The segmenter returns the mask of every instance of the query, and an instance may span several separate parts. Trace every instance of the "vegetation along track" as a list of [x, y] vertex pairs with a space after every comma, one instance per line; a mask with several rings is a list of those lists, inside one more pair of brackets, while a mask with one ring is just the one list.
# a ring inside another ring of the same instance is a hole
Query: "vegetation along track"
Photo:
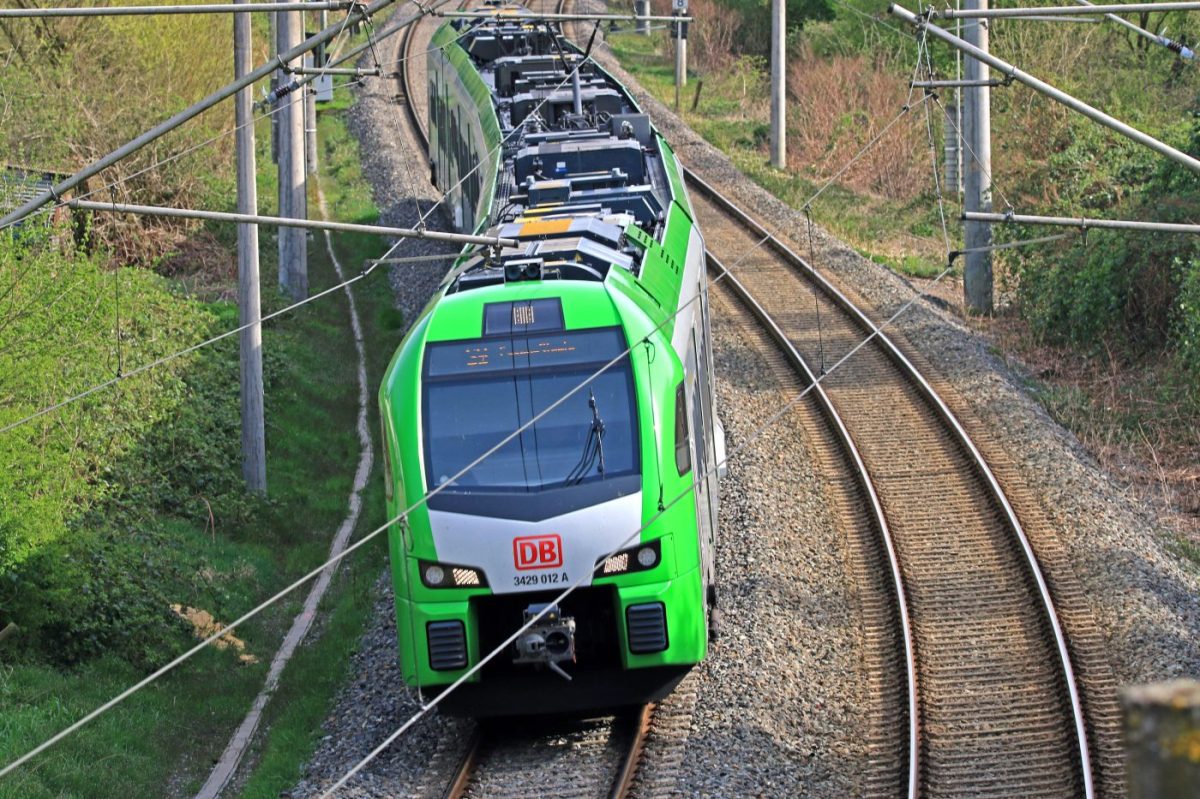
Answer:
[[[839, 444], [862, 469], [856, 479], [887, 555], [879, 559], [895, 569], [890, 590], [899, 607], [865, 604], [868, 639], [888, 624], [879, 613], [910, 622], [894, 644], [902, 652], [890, 658], [915, 670], [883, 689], [900, 703], [886, 714], [907, 720], [908, 737], [887, 736], [886, 724], [871, 745], [879, 769], [868, 777], [872, 789], [886, 794], [887, 751], [906, 753], [909, 767], [893, 777], [921, 795], [1072, 796], [1093, 794], [1091, 745], [1066, 639], [1038, 561], [1001, 486], [957, 419], [896, 345], [881, 332], [822, 380], [817, 395], [829, 403], [826, 413], [843, 435]], [[716, 274], [740, 261], [728, 282], [806, 372], [813, 362], [824, 371], [848, 354], [875, 328], [866, 315], [776, 239], [755, 247], [768, 234], [696, 175], [688, 173], [692, 198]]]
[[476, 729], [444, 794], [445, 799], [486, 796], [491, 798], [540, 796], [619, 799], [627, 795], [638, 766], [652, 718], [653, 705], [644, 705], [609, 718], [544, 724], [535, 719], [529, 723], [528, 733], [507, 723], [483, 721]]

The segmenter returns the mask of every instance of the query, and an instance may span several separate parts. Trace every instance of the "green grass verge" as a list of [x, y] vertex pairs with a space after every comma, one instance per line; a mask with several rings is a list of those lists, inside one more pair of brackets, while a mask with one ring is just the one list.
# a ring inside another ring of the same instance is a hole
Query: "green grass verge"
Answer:
[[[296, 783], [321, 734], [320, 728], [338, 689], [345, 681], [349, 663], [374, 601], [373, 585], [386, 556], [385, 539], [381, 537], [364, 552], [354, 555], [333, 586], [323, 605], [327, 618], [318, 641], [299, 650], [285, 672], [279, 690], [267, 710], [262, 729], [269, 731], [259, 749], [257, 764], [241, 792], [242, 797], [273, 798]], [[335, 110], [348, 106], [337, 101], [319, 115], [318, 132], [322, 148], [321, 175], [331, 216], [337, 220], [368, 224], [379, 220], [368, 185], [362, 176], [357, 144]], [[391, 289], [382, 273], [372, 279], [355, 284], [354, 290], [367, 344], [369, 386], [374, 390], [399, 339], [402, 326], [394, 309]], [[334, 246], [345, 269], [357, 270], [366, 259], [381, 255], [384, 244], [377, 236], [334, 234]], [[373, 479], [364, 493], [364, 512], [355, 531], [355, 538], [374, 530], [383, 520], [383, 491], [378, 479]], [[369, 408], [370, 430], [378, 430], [378, 410], [373, 401]], [[376, 468], [380, 464], [376, 435]]]
[[[0, 764], [10, 761], [109, 699], [194, 641], [191, 631], [166, 608], [169, 601], [203, 609], [222, 621], [233, 619], [326, 558], [330, 539], [343, 518], [358, 457], [356, 362], [345, 297], [335, 293], [267, 325], [264, 331], [269, 498], [259, 499], [240, 491], [237, 337], [200, 351], [180, 364], [178, 402], [106, 467], [106, 499], [68, 520], [68, 544], [19, 573], [0, 575], [0, 612], [12, 614], [22, 631], [0, 644]], [[0, 799], [178, 795], [196, 790], [263, 683], [267, 665], [304, 597], [305, 588], [236, 632], [259, 662], [243, 665], [234, 650], [207, 650], [0, 782]], [[382, 543], [354, 554], [327, 595], [316, 637], [295, 656], [264, 722], [270, 733], [246, 794], [275, 795], [297, 777], [371, 607], [371, 586], [386, 560]], [[357, 152], [339, 120], [327, 113], [322, 117], [327, 195], [335, 218], [370, 222], [377, 217], [357, 167]], [[400, 337], [389, 288], [382, 273], [355, 286], [369, 351], [369, 380], [375, 385]], [[72, 663], [54, 657], [56, 624], [62, 616], [82, 634], [101, 638]], [[275, 236], [265, 228], [261, 234], [264, 312], [287, 304], [275, 290]], [[380, 240], [340, 236], [335, 243], [351, 270], [382, 250]], [[236, 309], [228, 303], [192, 304], [202, 312], [206, 336], [235, 325]], [[320, 237], [310, 249], [310, 281], [314, 292], [336, 282]], [[371, 479], [358, 534], [382, 521], [382, 490]], [[271, 165], [260, 133], [260, 197], [265, 211], [275, 198]], [[155, 630], [143, 648], [110, 637], [121, 630]], [[41, 627], [29, 623], [35, 607], [49, 603], [56, 616], [46, 610]], [[210, 230], [228, 244], [235, 234], [229, 225]], [[378, 427], [372, 402], [372, 431]]]

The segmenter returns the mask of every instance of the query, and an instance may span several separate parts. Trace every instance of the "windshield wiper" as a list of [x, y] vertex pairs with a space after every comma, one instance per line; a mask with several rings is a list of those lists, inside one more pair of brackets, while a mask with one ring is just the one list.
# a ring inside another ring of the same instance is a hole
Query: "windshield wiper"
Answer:
[[603, 477], [605, 470], [605, 463], [603, 447], [603, 438], [605, 431], [605, 425], [598, 412], [597, 403], [591, 388], [589, 387], [589, 404], [592, 414], [592, 418], [584, 448], [579, 461], [565, 479], [563, 486], [576, 485], [584, 479], [598, 459], [597, 472]]

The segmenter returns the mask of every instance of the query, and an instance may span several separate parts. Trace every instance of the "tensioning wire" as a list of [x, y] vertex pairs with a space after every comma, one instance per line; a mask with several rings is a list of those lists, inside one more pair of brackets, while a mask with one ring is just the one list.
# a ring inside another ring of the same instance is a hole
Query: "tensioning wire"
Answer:
[[[363, 278], [373, 271], [378, 262], [391, 256], [407, 239], [401, 238], [390, 247], [383, 256], [358, 275], [321, 292], [263, 317], [258, 322], [248, 323], [140, 366], [123, 375], [116, 376], [19, 419], [0, 428], [0, 435], [35, 419], [79, 401], [103, 389], [222, 340], [249, 327], [274, 318]], [[447, 196], [483, 164], [482, 160], [473, 168], [442, 194], [437, 203], [432, 204], [429, 210], [418, 219], [418, 229]], [[511, 136], [521, 130], [521, 126], [516, 126], [494, 149], [498, 153]], [[530, 113], [536, 113], [550, 99], [547, 95]], [[573, 69], [556, 88], [563, 86], [574, 73]], [[575, 69], [579, 69], [589, 59], [584, 59]]]
[[[750, 433], [744, 441], [707, 469], [644, 524], [640, 526], [597, 563], [602, 563], [629, 545], [646, 529], [686, 496], [692, 493], [700, 483], [752, 444], [805, 397], [820, 383], [891, 325], [916, 302], [929, 294], [928, 289], [909, 298], [892, 316], [879, 325], [829, 368]], [[424, 704], [398, 728], [390, 734], [321, 795], [321, 799], [328, 799], [418, 721], [489, 662], [501, 653], [526, 631], [591, 577], [593, 573], [587, 573], [545, 605], [542, 610], [526, 621], [511, 635], [429, 702]], [[947, 267], [929, 283], [930, 289], [950, 273], [952, 267]], [[732, 266], [707, 285], [714, 285], [731, 272]], [[772, 236], [768, 235], [751, 249], [751, 252]]]

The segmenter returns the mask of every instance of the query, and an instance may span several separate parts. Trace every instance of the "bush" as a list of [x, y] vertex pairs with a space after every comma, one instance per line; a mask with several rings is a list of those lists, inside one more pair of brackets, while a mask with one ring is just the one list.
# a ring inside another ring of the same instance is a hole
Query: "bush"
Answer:
[[[907, 92], [907, 82], [884, 64], [861, 56], [816, 57], [807, 41], [799, 43], [788, 65], [788, 92], [794, 104], [795, 123], [790, 125], [788, 161], [794, 170], [807, 169], [819, 179], [826, 179], [844, 166], [898, 114]], [[924, 117], [919, 109], [901, 118], [890, 131], [839, 178], [841, 184], [892, 199], [910, 199], [924, 193], [929, 185], [929, 159]]]
[[[3, 28], [11, 48], [0, 74], [0, 146], [4, 162], [71, 174], [230, 81], [232, 76], [231, 19], [186, 15], [148, 18], [124, 17], [19, 21]], [[233, 193], [233, 139], [227, 136], [174, 161], [147, 168], [232, 128], [232, 108], [225, 103], [105, 170], [88, 184], [86, 190], [99, 190], [95, 199], [201, 208]], [[150, 263], [193, 222], [97, 213], [94, 232], [119, 264]], [[128, 179], [110, 191], [103, 187], [119, 179]]]
[[[1018, 278], [1017, 296], [1020, 307], [1036, 333], [1045, 340], [1091, 350], [1103, 344], [1107, 350], [1134, 353], [1155, 349], [1178, 349], [1182, 357], [1191, 358], [1198, 289], [1195, 264], [1200, 257], [1200, 245], [1193, 236], [1099, 230], [1090, 232], [1084, 242], [1011, 260]], [[1088, 148], [1089, 138], [1078, 146], [1068, 147], [1052, 159], [1050, 174], [1059, 179], [1060, 198], [1069, 201], [1073, 214], [1174, 222], [1193, 221], [1200, 213], [1200, 181], [1194, 173], [1172, 161], [1147, 155], [1142, 149], [1121, 141], [1097, 152]], [[1200, 152], [1200, 126], [1196, 124], [1187, 142], [1167, 132], [1177, 146], [1193, 153]], [[1014, 232], [1015, 239], [1039, 235], [1031, 229]]]
[[43, 661], [60, 666], [72, 666], [106, 654], [116, 655], [143, 671], [159, 667], [182, 652], [189, 639], [189, 626], [169, 608], [178, 599], [166, 595], [165, 586], [181, 579], [161, 553], [164, 542], [139, 534], [112, 535], [76, 529], [71, 536], [42, 548], [10, 574], [7, 584], [0, 584], [0, 604], [20, 625], [25, 634], [16, 639]]
[[689, 54], [695, 68], [703, 72], [726, 70], [736, 58], [735, 51], [741, 47], [739, 34], [742, 27], [742, 16], [732, 8], [716, 0], [689, 0], [689, 14], [697, 18], [688, 31], [691, 39]]
[[[0, 322], [0, 428], [81, 391], [199, 340], [212, 320], [194, 304], [171, 296], [161, 278], [138, 269], [103, 270], [100, 258], [59, 249], [51, 232], [25, 227], [0, 233], [0, 292], [6, 311]], [[182, 401], [184, 386], [178, 374], [189, 359], [181, 358], [0, 434], [0, 571], [0, 575], [65, 534], [67, 522], [112, 494], [111, 469], [145, 432], [174, 413]]]
[[1196, 379], [1200, 381], [1200, 259], [1192, 258], [1185, 261], [1181, 259], [1176, 260], [1175, 265], [1179, 286], [1173, 332], [1181, 365]]

